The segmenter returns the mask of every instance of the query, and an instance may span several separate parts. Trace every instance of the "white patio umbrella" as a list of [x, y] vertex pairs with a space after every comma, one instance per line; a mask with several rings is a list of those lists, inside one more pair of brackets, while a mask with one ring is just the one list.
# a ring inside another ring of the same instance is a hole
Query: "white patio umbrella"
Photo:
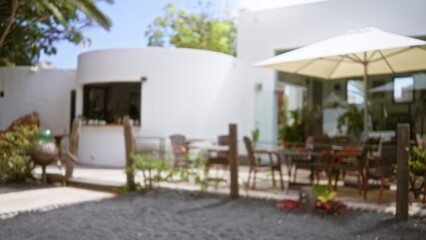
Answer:
[[[367, 88], [367, 75], [391, 74], [426, 70], [426, 42], [416, 39], [390, 33], [374, 28], [367, 28], [349, 32], [346, 34], [332, 38], [273, 57], [256, 63], [255, 66], [272, 68], [279, 71], [315, 77], [325, 79], [335, 79], [359, 76], [363, 76], [366, 92]], [[368, 112], [367, 99], [367, 94], [365, 91], [364, 96], [364, 133], [366, 138], [368, 136], [367, 121]]]

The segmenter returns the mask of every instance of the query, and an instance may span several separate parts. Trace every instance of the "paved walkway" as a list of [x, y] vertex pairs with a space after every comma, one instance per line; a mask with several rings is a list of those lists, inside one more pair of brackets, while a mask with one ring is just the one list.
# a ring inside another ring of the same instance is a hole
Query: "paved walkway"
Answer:
[[3, 219], [13, 217], [20, 213], [35, 211], [45, 211], [68, 205], [90, 201], [95, 201], [116, 196], [116, 194], [75, 188], [67, 187], [54, 187], [50, 188], [46, 188], [33, 190], [27, 190], [16, 192], [12, 192], [0, 194], [0, 219]]
[[[33, 211], [44, 211], [68, 205], [89, 201], [95, 201], [116, 196], [112, 193], [95, 191], [69, 187], [51, 187], [41, 189], [20, 191], [18, 192], [0, 193], [0, 219], [16, 216], [18, 213]], [[338, 196], [338, 200], [344, 201], [350, 209], [395, 213], [395, 190], [385, 190], [383, 204], [377, 205], [377, 190], [369, 191], [367, 201], [358, 196], [356, 188], [339, 186], [337, 190]], [[286, 187], [287, 191], [282, 191], [277, 189], [273, 189], [269, 175], [265, 174], [258, 175], [257, 191], [247, 189], [246, 178], [247, 180], [247, 168], [243, 166], [240, 169], [240, 195], [243, 197], [250, 197], [281, 200], [282, 199], [298, 199], [298, 188], [293, 186], [288, 187], [288, 178], [285, 176]], [[126, 180], [126, 177], [123, 169], [100, 168], [77, 166], [74, 172], [74, 177], [79, 178], [92, 179], [95, 181], [106, 181], [124, 185]], [[200, 186], [184, 182], [178, 182], [176, 183], [160, 183], [160, 187], [185, 190], [200, 190]], [[410, 215], [415, 216], [426, 217], [426, 209], [425, 205], [415, 201], [410, 207]], [[208, 188], [209, 192], [223, 193], [225, 194], [229, 193], [229, 186], [228, 182], [216, 184], [210, 184]], [[298, 182], [309, 177], [301, 171], [298, 175]], [[48, 169], [48, 173], [58, 171], [56, 167]], [[213, 175], [223, 176], [222, 172], [210, 172]], [[40, 174], [41, 170], [36, 168], [36, 173]]]

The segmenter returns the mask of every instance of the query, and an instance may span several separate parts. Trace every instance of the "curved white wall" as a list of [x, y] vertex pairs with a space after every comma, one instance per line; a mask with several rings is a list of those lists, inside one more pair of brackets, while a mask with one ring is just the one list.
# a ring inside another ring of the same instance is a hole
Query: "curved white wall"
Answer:
[[[81, 86], [87, 83], [133, 81], [140, 81], [142, 76], [147, 77], [147, 81], [142, 84], [141, 111], [141, 128], [137, 130], [139, 135], [166, 137], [175, 133], [181, 133], [191, 138], [199, 138], [216, 139], [218, 135], [227, 133], [229, 123], [238, 123], [240, 135], [247, 134], [252, 121], [250, 112], [253, 108], [253, 100], [249, 98], [249, 92], [253, 90], [252, 86], [239, 77], [238, 63], [235, 58], [224, 54], [201, 50], [183, 49], [148, 48], [144, 49], [115, 49], [90, 52], [80, 55], [78, 62], [77, 80], [80, 85], [78, 97], [79, 101], [77, 112], [82, 113], [82, 101]], [[80, 153], [80, 159], [85, 162], [98, 164], [91, 156], [101, 155], [89, 147], [97, 142], [95, 134], [82, 134]], [[124, 164], [124, 152], [122, 152], [123, 159], [114, 159], [101, 161], [109, 165], [119, 166]], [[115, 142], [110, 136], [111, 144], [104, 142], [105, 146], [113, 146], [113, 149], [106, 149], [102, 151], [113, 151]], [[121, 147], [116, 149], [124, 149], [124, 140]], [[118, 137], [122, 137], [122, 131]], [[104, 131], [108, 131], [107, 126]]]

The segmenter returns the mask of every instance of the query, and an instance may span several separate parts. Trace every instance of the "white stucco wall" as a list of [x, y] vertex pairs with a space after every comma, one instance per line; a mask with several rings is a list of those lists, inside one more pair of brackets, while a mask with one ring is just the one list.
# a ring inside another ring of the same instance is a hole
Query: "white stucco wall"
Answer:
[[[114, 49], [90, 52], [79, 55], [77, 79], [80, 86], [78, 95], [77, 114], [82, 114], [82, 102], [81, 85], [89, 83], [132, 81], [140, 81], [142, 76], [147, 77], [147, 81], [142, 83], [141, 110], [141, 128], [135, 128], [136, 134], [147, 136], [169, 137], [173, 133], [181, 133], [190, 138], [217, 139], [218, 135], [228, 133], [228, 123], [238, 123], [240, 136], [247, 135], [252, 128], [253, 106], [254, 102], [252, 97], [253, 87], [240, 77], [238, 60], [233, 57], [224, 54], [201, 50], [184, 49], [145, 48], [147, 49]], [[111, 133], [95, 134], [82, 133], [80, 149], [80, 160], [92, 164], [119, 166], [124, 165], [124, 141], [116, 141], [117, 137], [122, 139], [122, 129], [102, 127], [103, 131]], [[107, 146], [114, 146], [113, 150], [122, 153], [122, 159], [113, 159]], [[90, 129], [94, 133], [99, 130]]]
[[[256, 62], [274, 56], [276, 50], [293, 49], [345, 33], [350, 30], [368, 27], [375, 27], [390, 32], [414, 37], [419, 36], [426, 36], [426, 28], [424, 24], [426, 20], [426, 1], [421, 0], [331, 0], [327, 1], [270, 10], [251, 12], [244, 12], [240, 14], [238, 26], [238, 42], [237, 55], [242, 65], [250, 66]], [[276, 76], [273, 70], [258, 68], [249, 68], [241, 74], [246, 82], [262, 83], [264, 91], [274, 91]], [[262, 116], [260, 124], [263, 130], [269, 132], [264, 134], [265, 140], [274, 140], [276, 130], [274, 127], [276, 119], [273, 100], [271, 97], [270, 104], [265, 104], [262, 113], [268, 116]]]
[[39, 112], [41, 128], [50, 129], [55, 134], [69, 133], [70, 105], [70, 94], [71, 90], [75, 89], [76, 84], [75, 80], [76, 76], [76, 70], [40, 69], [34, 71], [29, 67], [23, 67], [5, 68], [0, 68], [0, 88], [3, 88], [3, 80], [4, 82], [4, 97], [0, 99], [0, 129], [4, 129], [8, 127], [13, 120], [34, 111]]

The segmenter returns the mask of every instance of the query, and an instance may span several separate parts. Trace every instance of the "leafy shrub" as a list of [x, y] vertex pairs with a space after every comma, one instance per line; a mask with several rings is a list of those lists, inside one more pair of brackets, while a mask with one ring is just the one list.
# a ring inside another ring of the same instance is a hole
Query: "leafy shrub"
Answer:
[[31, 149], [35, 146], [34, 136], [38, 133], [39, 128], [35, 125], [20, 125], [13, 128], [12, 130], [5, 133], [0, 137], [0, 182], [6, 182], [21, 181], [31, 176], [33, 170], [35, 166], [31, 160], [30, 153]]
[[[208, 176], [208, 169], [205, 163], [205, 158], [201, 152], [194, 158], [196, 159], [191, 160], [189, 167], [184, 167], [182, 166], [177, 169], [171, 169], [169, 175], [171, 179], [181, 181], [186, 181], [191, 182], [191, 181], [200, 186], [202, 192], [207, 191], [208, 181], [209, 181]], [[217, 181], [216, 178], [212, 180]]]
[[200, 153], [194, 161], [192, 161], [190, 167], [180, 167], [176, 169], [171, 168], [169, 163], [170, 161], [169, 156], [165, 159], [158, 159], [155, 152], [153, 153], [136, 153], [132, 152], [130, 156], [133, 161], [133, 166], [125, 170], [128, 171], [133, 171], [135, 178], [142, 180], [137, 185], [143, 189], [152, 189], [155, 183], [158, 183], [162, 181], [192, 181], [196, 184], [200, 185], [202, 191], [206, 191], [208, 182], [207, 173], [207, 168], [204, 159]]
[[[417, 173], [423, 174], [426, 170], [426, 149], [424, 149], [420, 148], [422, 147], [414, 146], [410, 155], [408, 165], [409, 165], [410, 173], [411, 176], [417, 175]], [[409, 147], [405, 150], [409, 151]]]
[[160, 181], [168, 179], [170, 176], [170, 169], [165, 159], [156, 159], [156, 153], [137, 153], [131, 152], [130, 157], [133, 161], [133, 166], [126, 171], [133, 171], [136, 178], [140, 173], [142, 176], [142, 183], [137, 184], [145, 189], [153, 189], [153, 183], [159, 183]]

